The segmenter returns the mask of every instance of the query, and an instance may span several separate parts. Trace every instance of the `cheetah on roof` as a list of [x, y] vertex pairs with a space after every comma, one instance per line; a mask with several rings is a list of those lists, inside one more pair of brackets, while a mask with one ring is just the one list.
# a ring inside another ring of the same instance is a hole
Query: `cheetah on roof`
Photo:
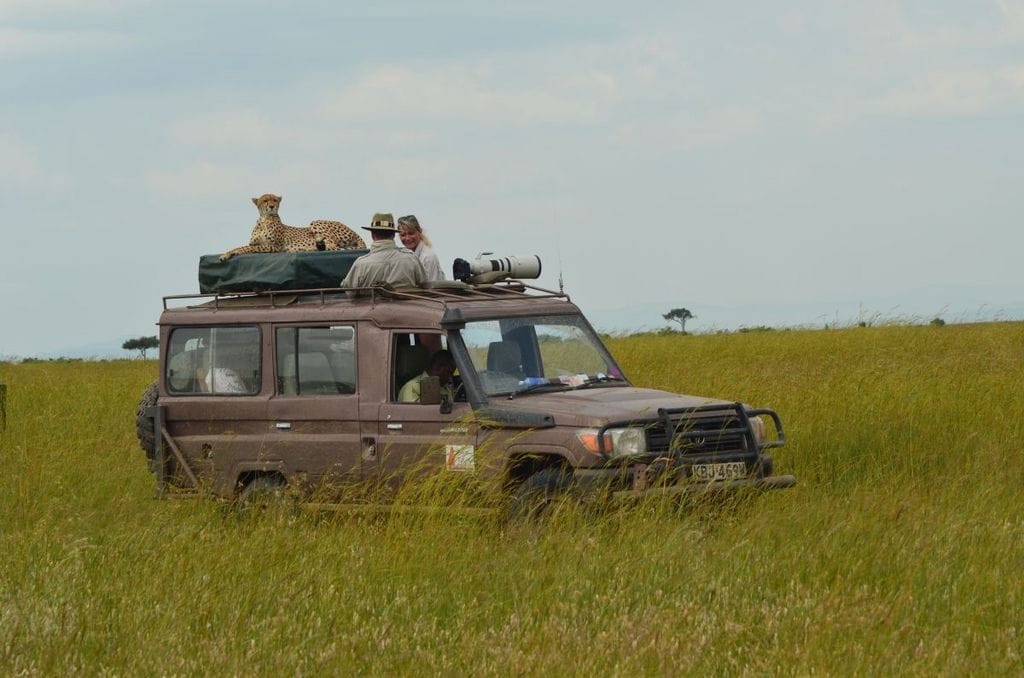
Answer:
[[280, 196], [268, 194], [251, 199], [259, 211], [260, 216], [253, 229], [249, 245], [234, 248], [221, 255], [220, 260], [225, 262], [237, 254], [350, 249], [365, 249], [366, 245], [363, 239], [351, 229], [341, 222], [321, 220], [315, 220], [307, 227], [295, 227], [284, 225], [279, 216]]

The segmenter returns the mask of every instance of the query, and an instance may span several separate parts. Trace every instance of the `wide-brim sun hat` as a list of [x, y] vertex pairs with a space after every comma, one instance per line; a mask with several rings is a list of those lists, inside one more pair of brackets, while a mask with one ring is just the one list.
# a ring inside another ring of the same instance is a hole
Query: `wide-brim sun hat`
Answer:
[[369, 226], [360, 227], [365, 230], [374, 231], [389, 231], [397, 233], [398, 230], [395, 225], [393, 215], [389, 213], [375, 213]]

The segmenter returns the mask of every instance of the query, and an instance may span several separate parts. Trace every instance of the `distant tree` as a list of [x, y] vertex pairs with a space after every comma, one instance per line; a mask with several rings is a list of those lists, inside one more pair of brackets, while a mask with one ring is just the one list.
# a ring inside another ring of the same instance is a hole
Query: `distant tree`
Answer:
[[123, 343], [122, 348], [126, 350], [139, 350], [141, 359], [146, 359], [146, 350], [159, 347], [159, 340], [157, 336], [150, 336], [148, 337], [140, 337], [128, 340]]
[[688, 308], [676, 308], [663, 315], [664, 319], [674, 322], [678, 322], [680, 325], [680, 331], [685, 333], [685, 325], [687, 320], [695, 317]]

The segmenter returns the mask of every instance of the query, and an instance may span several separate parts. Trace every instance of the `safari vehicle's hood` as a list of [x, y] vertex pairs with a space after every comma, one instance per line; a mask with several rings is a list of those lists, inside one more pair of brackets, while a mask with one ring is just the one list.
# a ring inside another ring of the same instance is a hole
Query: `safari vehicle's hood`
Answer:
[[655, 416], [660, 408], [670, 409], [694, 407], [711, 404], [723, 404], [727, 401], [671, 393], [652, 389], [618, 386], [601, 386], [584, 389], [553, 392], [536, 392], [513, 397], [495, 397], [490, 400], [490, 408], [548, 414], [553, 417], [556, 425], [563, 426], [591, 427], [598, 426], [610, 421]]

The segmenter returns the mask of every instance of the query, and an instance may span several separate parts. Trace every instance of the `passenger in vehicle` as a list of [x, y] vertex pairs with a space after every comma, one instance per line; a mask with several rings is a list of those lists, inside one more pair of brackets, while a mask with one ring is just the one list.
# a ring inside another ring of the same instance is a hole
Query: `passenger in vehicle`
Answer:
[[[345, 279], [339, 284], [343, 288], [360, 288], [383, 284], [387, 284], [395, 288], [419, 286], [428, 279], [418, 258], [411, 252], [396, 245], [394, 237], [397, 232], [392, 215], [388, 213], [376, 213], [373, 218], [370, 226], [362, 228], [371, 232], [372, 242], [369, 253], [357, 258]], [[346, 293], [351, 298], [359, 297], [359, 291], [350, 289]]]
[[424, 268], [428, 281], [436, 281], [446, 279], [438, 258], [434, 252], [430, 239], [422, 229], [415, 215], [408, 215], [398, 218], [398, 226], [399, 236], [404, 246], [415, 254]]
[[426, 370], [410, 379], [402, 386], [398, 398], [400, 402], [420, 402], [421, 390], [421, 380], [433, 376], [437, 377], [440, 385], [442, 400], [454, 401], [453, 377], [456, 368], [454, 360], [450, 352], [446, 350], [439, 350], [434, 353]]
[[209, 366], [209, 352], [205, 349], [201, 349], [199, 356], [199, 366], [196, 371], [197, 384], [201, 392], [219, 394], [237, 394], [246, 393], [250, 391], [236, 371], [230, 368], [221, 366]]
[[222, 393], [239, 394], [249, 392], [242, 379], [235, 371], [228, 368], [218, 367], [214, 367], [207, 372], [203, 381], [204, 391], [210, 393]]

